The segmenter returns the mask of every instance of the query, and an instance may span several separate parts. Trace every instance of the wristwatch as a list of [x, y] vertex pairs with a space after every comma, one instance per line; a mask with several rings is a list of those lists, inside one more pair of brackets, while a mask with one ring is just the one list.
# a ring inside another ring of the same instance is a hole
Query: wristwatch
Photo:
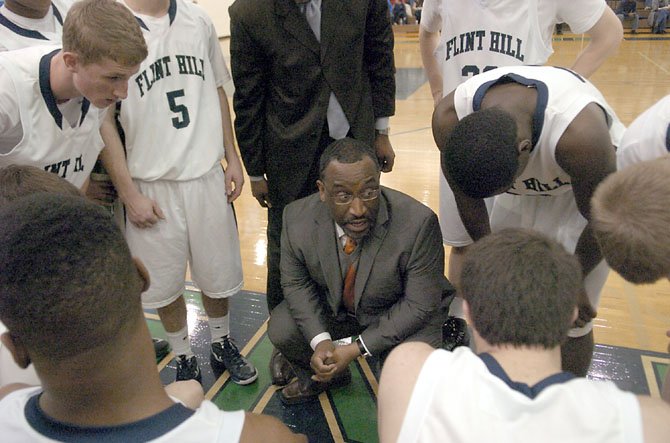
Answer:
[[361, 356], [366, 357], [372, 356], [371, 355], [366, 349], [359, 335], [355, 340], [355, 342], [361, 355]]
[[388, 136], [390, 132], [390, 127], [388, 127], [384, 129], [375, 129], [375, 134], [378, 135], [384, 135]]

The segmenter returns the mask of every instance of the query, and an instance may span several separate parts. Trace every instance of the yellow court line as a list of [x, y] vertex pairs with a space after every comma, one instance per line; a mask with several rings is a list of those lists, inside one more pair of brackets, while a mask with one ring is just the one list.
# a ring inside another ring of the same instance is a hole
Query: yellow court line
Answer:
[[280, 389], [280, 388], [274, 385], [270, 385], [261, 398], [252, 411], [254, 413], [258, 414], [262, 413], [272, 397], [276, 391]]
[[358, 357], [358, 361], [368, 382], [372, 389], [375, 396], [377, 398], [378, 390], [378, 383], [367, 361], [362, 357]]
[[648, 356], [642, 355], [641, 358], [648, 386], [649, 386], [650, 394], [653, 397], [660, 398], [660, 390], [656, 379], [656, 375], [653, 367], [653, 363], [662, 363], [670, 365], [670, 358], [664, 358]]
[[[247, 357], [249, 353], [253, 348], [261, 339], [267, 330], [267, 326], [268, 320], [266, 320], [261, 326], [250, 340], [240, 352], [243, 356]], [[205, 397], [207, 400], [211, 400], [218, 392], [228, 380], [230, 376], [228, 371], [226, 370], [216, 381], [206, 394]]]
[[156, 314], [144, 312], [145, 319], [160, 321], [160, 317]]
[[328, 398], [327, 392], [323, 392], [318, 397], [332, 436], [335, 443], [346, 443], [343, 437], [338, 423], [336, 418], [331, 404]]

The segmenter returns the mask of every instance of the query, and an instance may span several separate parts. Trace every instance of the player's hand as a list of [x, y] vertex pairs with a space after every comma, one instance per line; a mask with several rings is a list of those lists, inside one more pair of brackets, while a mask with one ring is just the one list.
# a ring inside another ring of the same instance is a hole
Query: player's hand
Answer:
[[379, 162], [382, 172], [391, 172], [394, 164], [395, 154], [390, 142], [389, 135], [377, 134], [374, 141], [374, 146]]
[[129, 199], [125, 202], [128, 220], [135, 226], [142, 229], [151, 227], [159, 221], [165, 219], [163, 212], [155, 201], [139, 193], [137, 193], [133, 198]]
[[238, 198], [242, 191], [244, 183], [244, 176], [242, 170], [242, 166], [237, 156], [234, 161], [228, 162], [227, 166], [225, 169], [225, 182], [227, 199], [229, 203], [231, 203]]
[[251, 181], [251, 189], [253, 197], [257, 200], [262, 207], [271, 208], [272, 206], [268, 196], [268, 186], [267, 182], [264, 177], [263, 179], [255, 181]]
[[584, 288], [582, 288], [578, 295], [577, 302], [578, 314], [577, 318], [574, 323], [574, 326], [579, 328], [583, 327], [594, 318], [597, 316], [597, 313], [589, 301], [588, 296]]
[[337, 366], [331, 361], [335, 347], [331, 340], [322, 340], [317, 346], [310, 360], [310, 365], [314, 372], [312, 379], [316, 381], [326, 382], [330, 380], [336, 372]]
[[109, 178], [105, 179], [98, 178], [94, 180], [90, 180], [86, 192], [86, 196], [97, 204], [108, 207], [111, 207], [117, 197], [117, 192], [112, 182]]

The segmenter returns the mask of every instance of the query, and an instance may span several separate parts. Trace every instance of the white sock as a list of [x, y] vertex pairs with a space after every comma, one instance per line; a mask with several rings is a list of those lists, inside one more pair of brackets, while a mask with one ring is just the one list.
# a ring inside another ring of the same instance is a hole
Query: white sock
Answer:
[[463, 299], [459, 297], [454, 297], [454, 298], [449, 307], [449, 316], [453, 316], [455, 317], [464, 319], [465, 318], [463, 308]]
[[208, 321], [211, 334], [211, 339], [212, 343], [220, 341], [225, 337], [229, 335], [230, 331], [229, 324], [229, 320], [230, 316], [228, 314], [222, 317], [216, 318], [209, 317], [209, 321]]
[[173, 352], [176, 356], [183, 355], [190, 357], [194, 355], [191, 349], [187, 326], [176, 332], [167, 332], [167, 339], [171, 347]]

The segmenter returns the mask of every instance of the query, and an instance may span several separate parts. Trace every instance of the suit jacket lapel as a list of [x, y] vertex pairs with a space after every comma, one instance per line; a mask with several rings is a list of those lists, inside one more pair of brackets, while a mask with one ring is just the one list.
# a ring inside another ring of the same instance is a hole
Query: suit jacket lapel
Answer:
[[[282, 18], [281, 21], [284, 29], [307, 48], [317, 54], [320, 54], [320, 43], [316, 38], [306, 19], [302, 17], [298, 7], [293, 0], [275, 0], [275, 13]], [[280, 41], [278, 44], [282, 44]]]
[[379, 197], [380, 201], [379, 210], [375, 227], [363, 248], [360, 257], [356, 275], [355, 290], [355, 307], [359, 302], [368, 279], [376, 256], [384, 240], [387, 233], [387, 223], [389, 219], [389, 215], [387, 205], [387, 201], [381, 191]]
[[336, 239], [334, 222], [326, 205], [321, 203], [315, 217], [315, 222], [316, 228], [313, 236], [314, 242], [314, 246], [317, 252], [328, 290], [328, 301], [333, 313], [337, 313], [341, 302], [342, 296], [343, 281], [339, 264], [339, 259], [337, 247], [339, 246]]

